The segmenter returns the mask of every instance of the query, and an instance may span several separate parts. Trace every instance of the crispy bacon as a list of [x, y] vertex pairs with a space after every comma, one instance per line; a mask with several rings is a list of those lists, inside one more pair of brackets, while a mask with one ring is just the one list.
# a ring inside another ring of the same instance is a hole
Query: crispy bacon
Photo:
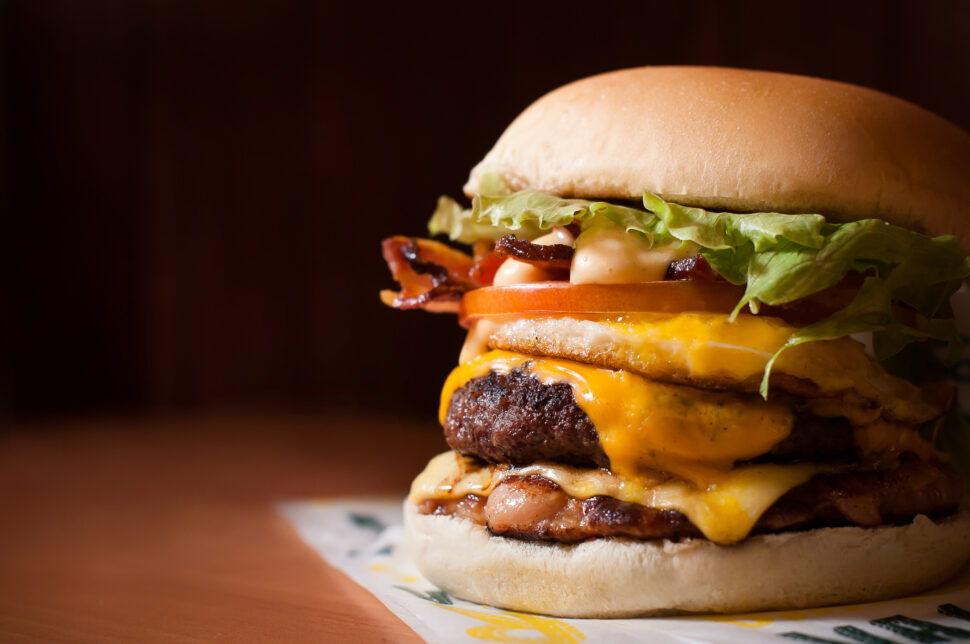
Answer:
[[470, 274], [472, 281], [476, 284], [482, 286], [487, 286], [492, 284], [497, 270], [506, 259], [495, 252], [493, 243], [491, 241], [481, 240], [476, 242], [473, 248], [474, 264]]
[[457, 313], [461, 294], [478, 287], [471, 276], [476, 263], [471, 257], [440, 242], [424, 239], [396, 236], [384, 240], [382, 246], [383, 254], [394, 279], [401, 284], [400, 292], [385, 290], [381, 292], [381, 300], [389, 306], [401, 309], [421, 308], [435, 312]]
[[666, 272], [664, 280], [693, 280], [716, 281], [723, 279], [710, 265], [702, 255], [697, 255], [671, 262]]
[[512, 234], [501, 237], [495, 244], [494, 252], [501, 257], [510, 257], [520, 261], [532, 264], [544, 269], [559, 270], [569, 270], [571, 264], [574, 251], [572, 247], [562, 244], [541, 245], [518, 239]]

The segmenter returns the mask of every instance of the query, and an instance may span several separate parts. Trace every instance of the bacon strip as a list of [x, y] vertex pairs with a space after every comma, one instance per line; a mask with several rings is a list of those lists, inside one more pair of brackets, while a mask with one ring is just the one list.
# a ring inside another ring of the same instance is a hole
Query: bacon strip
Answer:
[[394, 278], [402, 286], [400, 291], [385, 290], [381, 292], [381, 300], [389, 306], [401, 309], [421, 308], [435, 312], [457, 313], [462, 294], [478, 286], [472, 278], [475, 262], [471, 257], [440, 242], [424, 239], [396, 236], [384, 240], [382, 244], [383, 255]]
[[702, 255], [697, 255], [671, 262], [666, 271], [665, 280], [694, 280], [713, 281], [724, 280], [710, 265]]
[[474, 283], [480, 286], [487, 286], [492, 284], [497, 270], [505, 260], [506, 258], [494, 252], [494, 246], [492, 242], [484, 240], [477, 241], [473, 248], [474, 264], [470, 273], [470, 277]]
[[510, 257], [520, 261], [532, 264], [544, 269], [570, 269], [574, 251], [572, 247], [562, 244], [541, 245], [518, 239], [510, 234], [499, 239], [495, 244], [494, 253], [501, 257]]

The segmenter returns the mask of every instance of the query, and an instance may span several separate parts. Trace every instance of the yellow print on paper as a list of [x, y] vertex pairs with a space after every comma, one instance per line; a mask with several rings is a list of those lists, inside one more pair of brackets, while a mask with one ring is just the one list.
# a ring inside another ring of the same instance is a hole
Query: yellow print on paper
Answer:
[[718, 615], [707, 616], [699, 618], [705, 621], [722, 622], [746, 628], [756, 629], [771, 625], [774, 620], [766, 615], [750, 613], [751, 614], [740, 614]]
[[482, 621], [486, 625], [471, 627], [465, 632], [471, 637], [490, 642], [498, 642], [514, 644], [573, 644], [584, 641], [586, 637], [580, 630], [571, 625], [556, 619], [521, 613], [501, 611], [497, 614], [481, 611], [445, 606], [439, 607]]
[[778, 621], [797, 621], [830, 615], [837, 609], [845, 610], [845, 607], [823, 607], [821, 608], [757, 613], [714, 615], [706, 616], [699, 618], [705, 621], [721, 622], [745, 628], [756, 629], [771, 625]]

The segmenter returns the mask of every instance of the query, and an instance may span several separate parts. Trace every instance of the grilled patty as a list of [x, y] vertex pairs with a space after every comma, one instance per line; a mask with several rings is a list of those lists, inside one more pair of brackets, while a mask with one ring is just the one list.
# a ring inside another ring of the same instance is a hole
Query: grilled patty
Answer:
[[[444, 425], [445, 438], [451, 448], [461, 453], [494, 463], [524, 464], [545, 460], [582, 467], [610, 467], [609, 459], [601, 447], [594, 424], [576, 402], [571, 387], [566, 383], [544, 384], [523, 369], [517, 369], [505, 374], [493, 372], [470, 381], [456, 391], [451, 398]], [[848, 422], [842, 419], [799, 414], [790, 435], [757, 460], [775, 462], [844, 460], [853, 458], [852, 430]]]
[[[555, 483], [538, 476], [508, 478], [498, 485], [487, 498], [473, 495], [454, 500], [425, 500], [417, 505], [420, 513], [458, 516], [487, 527], [494, 534], [515, 538], [573, 543], [599, 537], [626, 537], [642, 539], [677, 539], [700, 536], [698, 529], [678, 511], [656, 509], [603, 496], [580, 499], [570, 496]], [[752, 533], [763, 533], [831, 526], [857, 525], [866, 527], [907, 523], [917, 515], [942, 516], [955, 511], [963, 495], [963, 482], [953, 469], [941, 463], [923, 460], [911, 454], [903, 454], [898, 463], [889, 469], [820, 474], [785, 494], [761, 516]]]

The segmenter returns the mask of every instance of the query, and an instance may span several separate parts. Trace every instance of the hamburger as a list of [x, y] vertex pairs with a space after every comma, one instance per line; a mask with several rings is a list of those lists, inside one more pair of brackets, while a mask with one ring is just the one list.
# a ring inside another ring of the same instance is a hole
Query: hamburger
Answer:
[[569, 617], [599, 617], [795, 608], [887, 598], [927, 589], [953, 575], [970, 557], [970, 517], [956, 455], [942, 450], [965, 439], [952, 388], [942, 380], [939, 359], [962, 351], [949, 300], [968, 276], [970, 136], [952, 124], [901, 99], [843, 83], [783, 74], [718, 68], [652, 67], [602, 74], [557, 89], [525, 109], [473, 171], [465, 188], [471, 208], [442, 196], [428, 226], [431, 233], [451, 241], [402, 237], [385, 239], [382, 251], [400, 290], [381, 292], [386, 305], [455, 313], [469, 335], [441, 394], [440, 419], [450, 451], [435, 457], [415, 480], [405, 505], [405, 529], [412, 557], [427, 579], [458, 597], [499, 607]]

